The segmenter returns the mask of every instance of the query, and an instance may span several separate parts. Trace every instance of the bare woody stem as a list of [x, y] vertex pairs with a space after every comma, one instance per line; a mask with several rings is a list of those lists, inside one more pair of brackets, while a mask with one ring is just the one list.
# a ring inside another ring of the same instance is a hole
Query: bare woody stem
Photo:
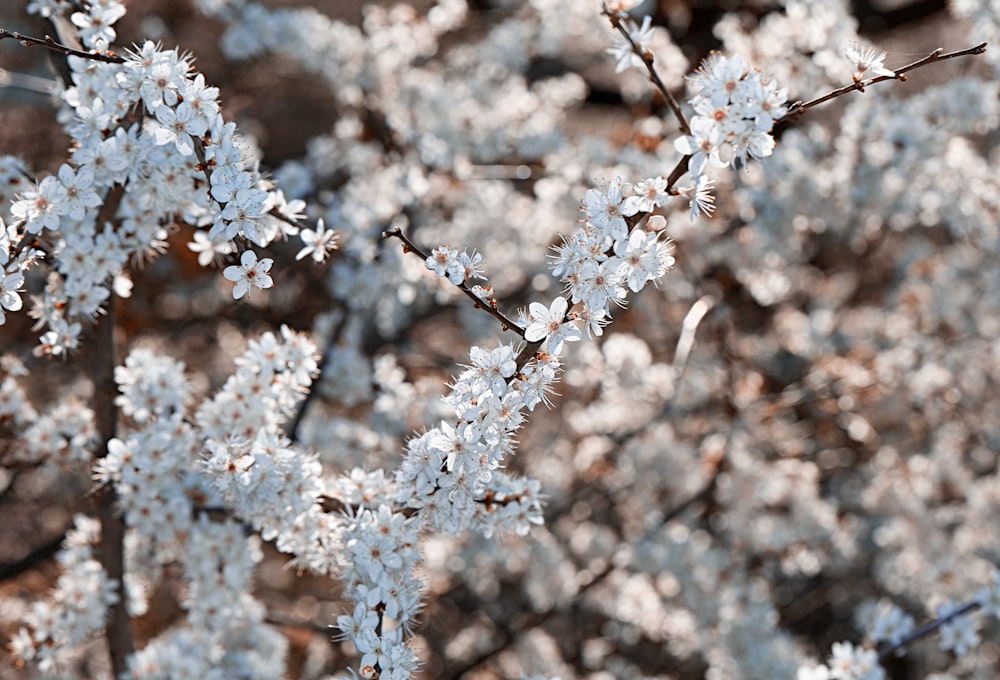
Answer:
[[[320, 391], [317, 384], [314, 389], [310, 389], [299, 402], [294, 414], [285, 426], [285, 433], [292, 443], [298, 442], [300, 434], [299, 428], [309, 406], [317, 397]], [[320, 381], [334, 354], [337, 350], [337, 344], [346, 325], [346, 317], [333, 326], [317, 367], [316, 383]]]
[[[464, 282], [456, 285], [463, 293], [473, 301], [475, 306], [485, 310], [500, 322], [504, 330], [510, 330], [524, 337], [523, 329], [497, 309], [479, 297]], [[384, 239], [396, 237], [403, 243], [404, 252], [412, 252], [426, 260], [429, 256], [403, 234], [399, 227], [393, 226], [385, 230], [382, 235]]]
[[[117, 493], [113, 485], [104, 485], [94, 493], [96, 512], [101, 524], [101, 539], [96, 551], [102, 567], [108, 579], [115, 584], [118, 598], [114, 604], [109, 605], [105, 625], [105, 636], [114, 677], [124, 677], [128, 672], [128, 659], [136, 650], [130, 624], [124, 579], [125, 571], [124, 543], [125, 533], [125, 521], [119, 507]], [[97, 323], [92, 352], [93, 383], [95, 388], [94, 414], [102, 455], [106, 455], [108, 442], [117, 435], [118, 410], [115, 400], [117, 390], [114, 374], [116, 363], [114, 294], [106, 302], [106, 315]], [[123, 63], [125, 59], [111, 53], [96, 53], [86, 52], [57, 42], [49, 36], [39, 39], [0, 28], [0, 40], [11, 37], [26, 46], [38, 45], [69, 57], [76, 57], [109, 63]], [[105, 195], [95, 223], [102, 225], [113, 220], [124, 194], [124, 184], [115, 184]]]
[[89, 52], [73, 48], [55, 41], [52, 37], [47, 35], [43, 38], [37, 38], [0, 28], [0, 40], [7, 38], [18, 40], [26, 47], [37, 45], [64, 55], [108, 63], [124, 63], [125, 59], [111, 52], [102, 53], [98, 52]]
[[974, 600], [959, 607], [953, 611], [943, 616], [928, 622], [912, 631], [896, 644], [880, 646], [878, 653], [881, 660], [885, 660], [911, 643], [936, 631], [942, 626], [981, 607], [981, 602]]
[[672, 111], [678, 122], [681, 131], [686, 135], [690, 135], [690, 128], [678, 101], [669, 91], [659, 75], [654, 65], [654, 57], [651, 51], [643, 49], [635, 42], [619, 17], [605, 6], [603, 12], [608, 18], [612, 26], [621, 34], [631, 47], [633, 53], [641, 59], [648, 73], [649, 79], [660, 93]]
[[800, 101], [792, 104], [787, 113], [775, 122], [775, 128], [794, 122], [807, 110], [826, 102], [854, 91], [862, 91], [869, 85], [889, 80], [906, 80], [905, 73], [935, 62], [958, 57], [980, 55], [986, 51], [987, 43], [983, 42], [975, 46], [949, 53], [943, 53], [943, 48], [939, 48], [933, 51], [926, 56], [894, 71], [895, 76], [878, 76], [847, 85], [804, 103]]
[[690, 155], [684, 155], [677, 163], [667, 177], [667, 190], [673, 192], [673, 186], [688, 172], [688, 164], [692, 156]]
[[[114, 486], [109, 484], [101, 487], [95, 494], [97, 513], [101, 523], [101, 538], [98, 553], [101, 564], [108, 578], [117, 585], [118, 601], [109, 607], [105, 631], [114, 677], [121, 677], [128, 671], [128, 659], [134, 651], [134, 643], [130, 627], [124, 583], [124, 518], [118, 506], [118, 498]], [[114, 369], [116, 362], [114, 336], [115, 317], [114, 312], [114, 296], [110, 296], [106, 304], [106, 314], [97, 325], [94, 347], [94, 380], [96, 397], [94, 401], [95, 420], [103, 450], [106, 454], [108, 442], [116, 435], [118, 412], [115, 402], [116, 388], [114, 377]]]

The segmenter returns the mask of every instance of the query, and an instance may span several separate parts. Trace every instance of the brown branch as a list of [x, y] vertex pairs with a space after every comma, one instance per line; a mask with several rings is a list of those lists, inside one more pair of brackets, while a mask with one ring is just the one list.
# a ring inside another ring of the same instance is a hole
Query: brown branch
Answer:
[[878, 651], [879, 659], [883, 660], [887, 659], [904, 647], [917, 640], [928, 635], [948, 623], [957, 618], [980, 608], [981, 604], [978, 600], [973, 600], [959, 607], [948, 614], [928, 622], [908, 633], [905, 637], [895, 644], [880, 646]]
[[291, 616], [276, 614], [269, 614], [264, 618], [265, 622], [273, 626], [290, 627], [298, 628], [325, 635], [329, 635], [336, 632], [335, 626], [328, 624], [321, 624]]
[[[98, 549], [99, 559], [107, 576], [117, 587], [118, 601], [109, 607], [105, 631], [114, 677], [120, 677], [128, 671], [127, 659], [135, 651], [127, 608], [124, 578], [124, 519], [119, 509], [117, 494], [112, 484], [101, 486], [94, 494], [98, 517], [101, 523], [101, 539]], [[93, 403], [96, 424], [103, 450], [106, 455], [108, 442], [117, 434], [118, 407], [115, 403], [116, 387], [114, 372], [116, 362], [114, 338], [115, 315], [114, 310], [114, 295], [108, 298], [106, 314], [98, 323], [93, 348], [93, 361], [95, 396]]]
[[611, 24], [625, 39], [632, 48], [632, 52], [641, 59], [648, 73], [649, 79], [661, 94], [677, 120], [681, 131], [686, 135], [690, 135], [690, 129], [687, 121], [676, 98], [669, 92], [655, 68], [654, 63], [654, 55], [650, 50], [644, 49], [635, 43], [621, 19], [605, 5], [602, 11], [608, 18]]
[[318, 374], [311, 388], [299, 402], [294, 415], [285, 428], [288, 439], [293, 443], [299, 442], [299, 427], [310, 404], [316, 397], [320, 390], [320, 382], [323, 377], [323, 373], [330, 361], [342, 333], [347, 324], [345, 318], [331, 328], [331, 332], [317, 368]]
[[[483, 309], [500, 322], [503, 330], [510, 330], [524, 337], [524, 330], [514, 322], [493, 306], [479, 297], [464, 282], [456, 285], [464, 294], [472, 300], [477, 308]], [[428, 259], [429, 255], [424, 252], [415, 244], [403, 234], [402, 230], [396, 226], [391, 226], [381, 234], [384, 239], [396, 237], [403, 243], [404, 252], [413, 252], [424, 260]]]
[[939, 48], [933, 51], [926, 56], [894, 71], [895, 75], [891, 76], [880, 75], [864, 80], [857, 81], [851, 84], [837, 89], [804, 103], [799, 101], [792, 104], [788, 112], [774, 123], [774, 129], [791, 123], [798, 119], [804, 112], [821, 104], [854, 91], [864, 91], [864, 87], [889, 80], [897, 80], [906, 81], [905, 73], [929, 64], [957, 57], [980, 55], [986, 51], [987, 43], [983, 42], [975, 46], [949, 53], [943, 53], [943, 48]]
[[73, 48], [55, 41], [52, 37], [47, 35], [43, 39], [24, 35], [15, 31], [9, 31], [0, 27], [0, 40], [7, 38], [19, 41], [26, 47], [37, 45], [66, 56], [71, 56], [108, 63], [123, 63], [127, 60], [109, 51], [105, 53], [95, 52], [89, 52]]
[[676, 182], [688, 172], [688, 164], [692, 156], [686, 155], [679, 160], [670, 173], [667, 178], [667, 190], [671, 191]]
[[68, 529], [65, 529], [58, 534], [35, 548], [25, 556], [17, 560], [10, 562], [0, 563], [0, 581], [14, 578], [26, 571], [37, 567], [41, 561], [55, 556], [61, 548]]

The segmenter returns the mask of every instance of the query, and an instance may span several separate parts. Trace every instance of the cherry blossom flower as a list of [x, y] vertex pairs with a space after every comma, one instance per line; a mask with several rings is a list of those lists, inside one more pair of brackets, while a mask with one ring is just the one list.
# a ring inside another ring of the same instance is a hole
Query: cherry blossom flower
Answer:
[[243, 252], [240, 265], [233, 265], [226, 268], [223, 273], [225, 278], [235, 283], [233, 294], [234, 299], [240, 299], [254, 287], [262, 290], [273, 286], [273, 281], [268, 273], [274, 260], [268, 258], [258, 260], [256, 255], [251, 249]]
[[[24, 283], [24, 275], [14, 264], [0, 279], [0, 325], [4, 324], [6, 319], [4, 310], [17, 311], [21, 309], [22, 305], [22, 301], [19, 293]], [[0, 274], [4, 273], [4, 269], [0, 269]]]
[[617, 259], [620, 263], [617, 273], [627, 284], [630, 290], [637, 292], [645, 286], [646, 282], [658, 279], [674, 265], [674, 257], [670, 255], [671, 247], [669, 242], [660, 240], [657, 234], [646, 232], [642, 229], [635, 229], [627, 241], [617, 241], [614, 251]]
[[299, 235], [305, 246], [296, 254], [296, 260], [300, 260], [310, 255], [315, 263], [324, 262], [330, 250], [336, 250], [339, 236], [336, 230], [326, 230], [323, 219], [319, 219], [315, 230], [307, 229], [302, 229]]
[[55, 176], [48, 176], [43, 179], [34, 190], [25, 191], [11, 207], [11, 212], [14, 216], [25, 220], [28, 233], [38, 234], [43, 228], [54, 230], [60, 226], [60, 216], [66, 214], [66, 189]]
[[[632, 66], [643, 68], [644, 63], [642, 59], [633, 49], [632, 45], [621, 33], [615, 32], [613, 39], [613, 46], [605, 50], [617, 59], [616, 73], [620, 73]], [[632, 41], [641, 52], [646, 52], [655, 35], [654, 29], [651, 25], [652, 17], [648, 15], [643, 18], [641, 26], [629, 20], [624, 20], [624, 25]]]
[[102, 201], [92, 186], [94, 182], [94, 170], [89, 166], [83, 165], [75, 171], [67, 164], [63, 164], [58, 171], [58, 179], [64, 188], [66, 197], [65, 204], [66, 214], [73, 219], [80, 220], [84, 217], [86, 210], [100, 206]]
[[831, 680], [883, 680], [886, 674], [878, 662], [878, 653], [874, 650], [861, 648], [857, 648], [849, 642], [839, 642], [832, 645], [832, 655], [829, 661], [830, 675]]
[[174, 143], [179, 153], [188, 156], [194, 154], [194, 143], [191, 136], [200, 137], [208, 130], [208, 125], [203, 118], [196, 116], [196, 112], [189, 102], [185, 101], [177, 105], [176, 108], [164, 105], [159, 106], [155, 112], [156, 119], [162, 125], [154, 132], [154, 139], [158, 145]]
[[[942, 624], [939, 632], [940, 636], [939, 645], [942, 650], [952, 652], [957, 656], [962, 657], [979, 644], [978, 621], [975, 617], [959, 615]], [[956, 609], [955, 603], [950, 602], [940, 605], [937, 609], [938, 618], [945, 618]]]
[[656, 207], [664, 205], [671, 195], [667, 192], [667, 180], [662, 177], [644, 179], [635, 185], [633, 194], [625, 199], [622, 209], [623, 214], [631, 216], [640, 213], [647, 213], [653, 211]]
[[589, 189], [584, 196], [582, 208], [589, 222], [602, 231], [602, 233], [614, 239], [624, 238], [627, 233], [627, 225], [622, 212], [622, 179], [618, 177], [605, 184], [599, 184], [597, 188]]
[[994, 617], [1000, 618], [1000, 569], [994, 569], [989, 583], [981, 588], [977, 593], [977, 600], [982, 608], [983, 612]]
[[863, 79], [865, 74], [869, 71], [881, 76], [895, 77], [895, 72], [885, 67], [883, 62], [887, 55], [886, 51], [877, 49], [869, 45], [864, 45], [856, 41], [852, 41], [843, 48], [843, 54], [846, 59], [851, 62], [855, 69], [853, 79], [856, 83]]
[[187, 244], [188, 249], [198, 254], [198, 264], [204, 267], [209, 265], [217, 261], [222, 257], [235, 252], [235, 247], [231, 241], [223, 240], [211, 240], [206, 233], [200, 230], [194, 232], [193, 237], [194, 241]]
[[559, 354], [565, 341], [578, 341], [581, 337], [581, 331], [572, 320], [567, 320], [567, 315], [569, 304], [565, 297], [557, 296], [548, 308], [537, 302], [532, 302], [529, 306], [529, 322], [525, 329], [525, 339], [530, 342], [545, 340], [547, 351], [552, 354]]

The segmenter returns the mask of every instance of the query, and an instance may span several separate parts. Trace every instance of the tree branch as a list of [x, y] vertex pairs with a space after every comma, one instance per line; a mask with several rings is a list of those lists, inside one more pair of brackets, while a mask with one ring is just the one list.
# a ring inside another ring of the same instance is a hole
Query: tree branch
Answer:
[[7, 38], [18, 40], [26, 47], [37, 45], [66, 56], [73, 56], [86, 59], [108, 63], [124, 63], [126, 60], [110, 51], [106, 53], [89, 52], [73, 48], [55, 41], [52, 37], [47, 35], [43, 38], [37, 38], [0, 28], [0, 40]]
[[[476, 307], [483, 309], [500, 322], [504, 330], [510, 330], [524, 337], [524, 332], [518, 324], [510, 319], [492, 305], [478, 297], [464, 282], [456, 285], [463, 293], [473, 301]], [[382, 233], [383, 238], [398, 238], [403, 244], [404, 252], [413, 252], [425, 260], [430, 257], [403, 234], [402, 230], [396, 226], [391, 226]]]

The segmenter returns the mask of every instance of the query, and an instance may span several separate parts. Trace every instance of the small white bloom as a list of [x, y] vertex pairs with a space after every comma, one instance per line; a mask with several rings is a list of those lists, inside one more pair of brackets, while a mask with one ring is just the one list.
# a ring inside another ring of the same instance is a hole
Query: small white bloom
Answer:
[[83, 219], [86, 210], [101, 205], [102, 200], [92, 187], [94, 180], [94, 170], [88, 166], [82, 166], [75, 172], [72, 167], [67, 164], [63, 164], [58, 171], [58, 177], [65, 190], [66, 198], [65, 210], [69, 217], [78, 220]]
[[14, 311], [20, 310], [22, 306], [22, 300], [19, 293], [24, 283], [24, 274], [15, 267], [13, 271], [0, 278], [0, 325], [4, 324], [6, 319], [5, 310]]
[[630, 216], [639, 213], [649, 213], [657, 207], [665, 204], [670, 196], [668, 192], [666, 179], [662, 177], [648, 178], [637, 183], [634, 188], [634, 194], [625, 199], [622, 212]]
[[66, 203], [67, 195], [65, 188], [56, 177], [50, 176], [43, 179], [36, 189], [25, 192], [11, 205], [11, 213], [16, 217], [25, 220], [28, 233], [37, 234], [44, 228], [51, 229], [58, 229], [60, 222], [60, 216], [67, 213], [68, 207]]
[[860, 648], [856, 648], [849, 642], [833, 643], [832, 650], [832, 655], [829, 660], [830, 678], [834, 680], [883, 680], [885, 676], [884, 669], [878, 664], [878, 655], [875, 650]]
[[607, 184], [600, 184], [597, 188], [588, 190], [585, 194], [581, 208], [587, 216], [587, 220], [604, 234], [616, 240], [624, 237], [627, 233], [627, 225], [622, 213], [622, 179], [618, 177]]
[[977, 594], [977, 600], [982, 608], [983, 613], [995, 617], [1000, 618], [1000, 569], [994, 569], [990, 583], [979, 590]]
[[854, 81], [857, 82], [863, 79], [865, 73], [869, 71], [881, 76], [895, 77], [895, 72], [885, 67], [883, 61], [887, 55], [886, 51], [880, 51], [869, 45], [863, 45], [856, 41], [852, 41], [843, 48], [843, 55], [855, 66], [855, 72], [853, 76]]
[[426, 259], [425, 264], [428, 269], [432, 271], [439, 277], [446, 277], [451, 263], [457, 256], [457, 251], [445, 245], [441, 245], [434, 248]]
[[529, 322], [525, 330], [525, 339], [529, 342], [534, 342], [546, 339], [546, 350], [551, 354], [559, 354], [565, 341], [575, 341], [580, 339], [581, 335], [580, 331], [572, 320], [567, 321], [568, 302], [564, 297], [560, 296], [555, 298], [549, 308], [535, 301], [529, 305]]
[[868, 629], [869, 636], [874, 640], [887, 642], [893, 645], [898, 644], [914, 627], [914, 619], [894, 605], [884, 605], [879, 607]]
[[[642, 58], [633, 48], [629, 41], [617, 31], [614, 36], [614, 45], [606, 51], [617, 59], [616, 72], [622, 72], [631, 66], [642, 67], [644, 63]], [[649, 52], [648, 44], [653, 40], [655, 34], [654, 29], [651, 25], [651, 16], [647, 15], [643, 19], [641, 27], [631, 21], [624, 21], [624, 25], [632, 42], [641, 53]]]
[[154, 132], [154, 140], [157, 145], [163, 145], [173, 142], [180, 154], [187, 156], [194, 154], [194, 143], [191, 137], [201, 137], [207, 131], [208, 126], [204, 119], [196, 116], [195, 111], [188, 102], [181, 102], [176, 108], [165, 105], [159, 106], [155, 112], [156, 119], [162, 125]]
[[222, 256], [230, 254], [236, 249], [230, 241], [220, 240], [213, 240], [203, 231], [199, 230], [194, 232], [194, 241], [187, 244], [188, 248], [192, 251], [198, 254], [198, 261], [199, 265], [205, 267], [216, 261]]
[[321, 217], [317, 222], [316, 230], [302, 229], [299, 235], [305, 245], [296, 256], [296, 260], [300, 260], [310, 255], [317, 264], [326, 260], [328, 251], [337, 249], [338, 234], [335, 229], [327, 230]]
[[268, 273], [274, 261], [268, 257], [258, 261], [256, 254], [251, 250], [246, 250], [241, 257], [241, 264], [227, 267], [223, 273], [224, 277], [236, 284], [233, 290], [233, 299], [239, 299], [250, 291], [253, 286], [262, 290], [273, 286], [273, 281]]

